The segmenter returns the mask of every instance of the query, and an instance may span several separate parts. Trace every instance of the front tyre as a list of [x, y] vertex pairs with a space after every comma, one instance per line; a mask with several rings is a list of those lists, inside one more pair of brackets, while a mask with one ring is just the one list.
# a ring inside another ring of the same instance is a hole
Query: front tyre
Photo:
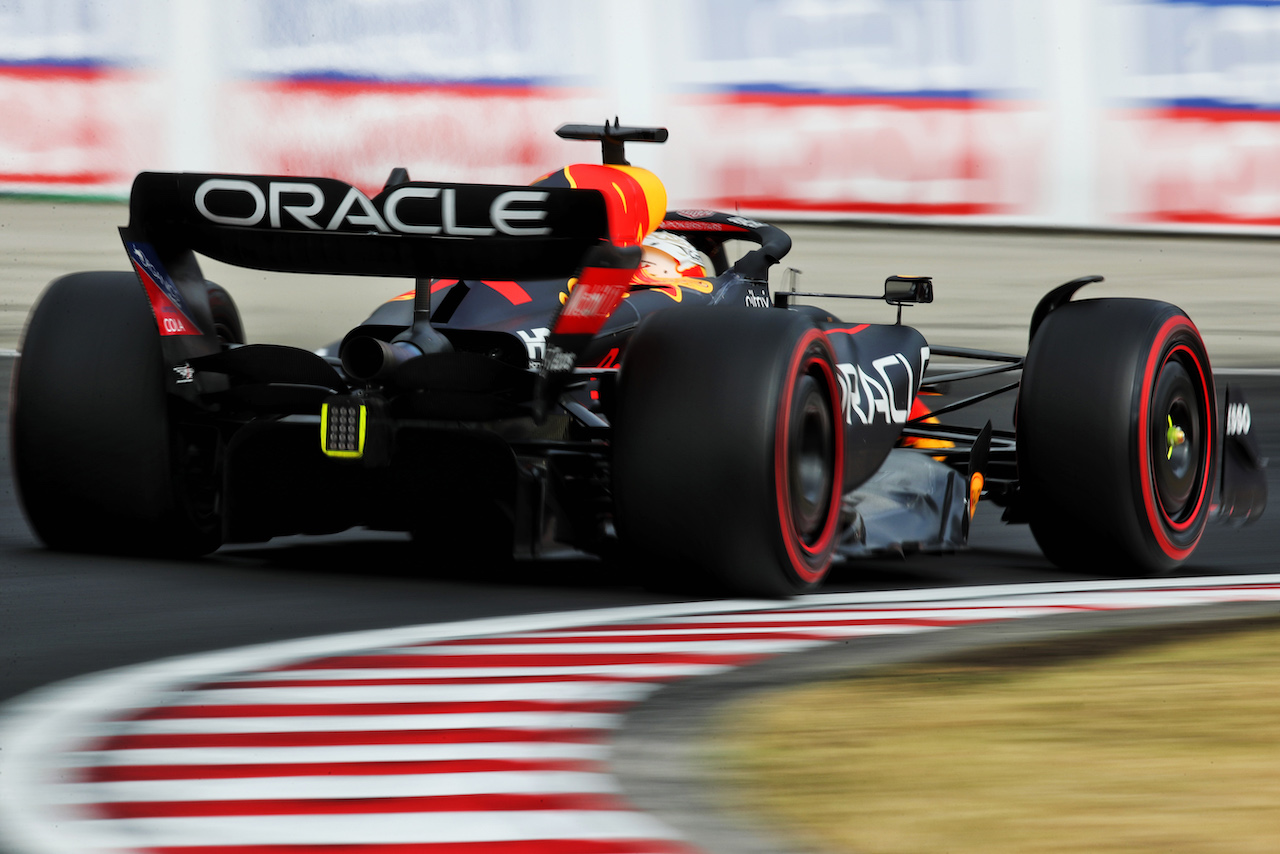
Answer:
[[623, 548], [643, 552], [665, 565], [686, 566], [711, 575], [720, 585], [740, 594], [779, 598], [816, 587], [829, 571], [838, 535], [845, 452], [834, 355], [824, 334], [805, 316], [791, 312], [758, 309], [694, 308], [663, 311], [648, 318], [632, 338], [620, 378], [613, 453], [613, 484], [616, 521]]
[[1037, 332], [1026, 361], [1017, 413], [1019, 472], [1032, 531], [1048, 558], [1065, 569], [1119, 575], [1165, 572], [1185, 561], [1196, 548], [1207, 522], [1218, 449], [1214, 384], [1203, 341], [1191, 320], [1176, 306], [1150, 300], [1104, 299], [1069, 303], [1051, 313]]

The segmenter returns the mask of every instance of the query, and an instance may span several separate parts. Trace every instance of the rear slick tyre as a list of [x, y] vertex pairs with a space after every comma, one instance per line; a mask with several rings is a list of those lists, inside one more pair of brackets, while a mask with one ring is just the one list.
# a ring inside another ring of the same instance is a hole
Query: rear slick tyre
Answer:
[[16, 485], [27, 519], [39, 539], [50, 549], [190, 557], [212, 551], [220, 545], [221, 527], [214, 498], [206, 502], [188, 489], [197, 472], [190, 471], [188, 444], [170, 422], [159, 336], [147, 298], [133, 273], [99, 272], [63, 276], [47, 288], [30, 316], [19, 359], [15, 363], [11, 409], [11, 452]]
[[1214, 383], [1205, 347], [1196, 327], [1180, 309], [1167, 303], [1146, 300], [1102, 299], [1069, 303], [1053, 311], [1038, 330], [1027, 358], [1017, 407], [1018, 472], [1031, 528], [1046, 556], [1061, 568], [1094, 574], [1139, 575], [1167, 572], [1186, 560], [1196, 548], [1209, 517], [1213, 475], [1219, 451]]
[[693, 308], [669, 310], [649, 317], [631, 339], [620, 374], [613, 452], [613, 483], [616, 524], [623, 549], [640, 551], [667, 565], [661, 570], [684, 566], [711, 576], [720, 586], [740, 595], [783, 597], [817, 587], [829, 571], [838, 537], [845, 453], [835, 357], [824, 334], [805, 315], [773, 309]]

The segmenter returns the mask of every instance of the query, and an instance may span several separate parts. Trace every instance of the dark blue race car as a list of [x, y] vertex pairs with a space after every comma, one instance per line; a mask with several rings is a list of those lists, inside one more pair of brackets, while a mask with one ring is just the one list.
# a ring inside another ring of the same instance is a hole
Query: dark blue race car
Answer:
[[[901, 319], [901, 306], [933, 300], [930, 278], [891, 276], [873, 297], [899, 307], [897, 324], [846, 321], [803, 301], [818, 295], [769, 288], [769, 273], [792, 244], [783, 230], [745, 217], [707, 210], [669, 210], [658, 178], [625, 162], [624, 143], [665, 141], [664, 130], [614, 125], [562, 127], [560, 136], [600, 141], [605, 163], [569, 166], [524, 187], [414, 182], [399, 168], [375, 197], [334, 179], [275, 176], [142, 173], [135, 181], [123, 240], [133, 271], [76, 273], [53, 281], [32, 312], [15, 375], [11, 424], [15, 475], [27, 516], [39, 538], [53, 549], [198, 556], [228, 544], [365, 527], [413, 533], [426, 561], [444, 560], [482, 572], [492, 563], [571, 549], [634, 565], [654, 579], [708, 578], [741, 594], [783, 596], [818, 586], [835, 559], [885, 551], [961, 548], [980, 495], [1004, 507], [1006, 521], [1029, 523], [1047, 556], [1064, 567], [1098, 571], [1098, 554], [1119, 555], [1119, 573], [1164, 571], [1188, 558], [1210, 519], [1250, 521], [1265, 507], [1265, 486], [1247, 402], [1232, 388], [1221, 405], [1200, 334], [1182, 311], [1161, 301], [1117, 299], [1070, 301], [1089, 276], [1050, 291], [1033, 313], [1028, 356], [931, 345]], [[340, 341], [318, 351], [247, 342], [232, 298], [200, 272], [197, 254], [254, 269], [409, 278], [413, 291], [381, 306]], [[1016, 390], [1016, 429], [944, 423], [944, 415]], [[973, 361], [973, 369], [928, 367], [937, 358]], [[920, 393], [946, 389], [930, 411]], [[734, 260], [729, 250], [743, 241], [755, 248]], [[969, 380], [980, 390], [955, 394]]]

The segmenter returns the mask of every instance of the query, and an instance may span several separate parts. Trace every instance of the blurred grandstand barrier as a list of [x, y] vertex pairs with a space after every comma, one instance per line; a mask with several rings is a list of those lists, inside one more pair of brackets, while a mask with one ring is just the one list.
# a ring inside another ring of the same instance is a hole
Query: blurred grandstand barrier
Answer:
[[167, 169], [330, 175], [375, 189], [394, 165], [433, 180], [524, 183], [592, 152], [551, 135], [557, 124], [621, 116], [630, 123], [666, 125], [673, 133], [667, 149], [636, 149], [634, 159], [664, 175], [673, 202], [810, 218], [1280, 233], [1280, 4], [1258, 0], [790, 0], [634, 0], [521, 2], [517, 0], [296, 0], [187, 0], [179, 5], [158, 0], [14, 0], [0, 8], [0, 192], [123, 197], [138, 170]]

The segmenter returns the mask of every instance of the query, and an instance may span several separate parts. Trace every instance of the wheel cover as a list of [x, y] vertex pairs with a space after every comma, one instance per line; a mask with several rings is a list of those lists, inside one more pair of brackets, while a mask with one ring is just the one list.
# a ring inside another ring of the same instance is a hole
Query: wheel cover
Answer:
[[1208, 500], [1209, 474], [1212, 470], [1212, 400], [1206, 359], [1186, 342], [1199, 340], [1198, 332], [1185, 317], [1170, 318], [1156, 335], [1142, 385], [1138, 433], [1142, 496], [1151, 535], [1167, 557], [1177, 561], [1185, 560], [1193, 551], [1203, 531]]
[[1194, 386], [1189, 373], [1178, 358], [1170, 358], [1162, 368], [1157, 380], [1149, 424], [1150, 432], [1149, 457], [1158, 499], [1166, 519], [1176, 524], [1184, 521], [1195, 508], [1193, 498], [1198, 481], [1203, 477], [1204, 445], [1208, 439], [1203, 426], [1207, 416], [1202, 402], [1197, 400]]
[[800, 386], [800, 419], [793, 424], [788, 443], [788, 465], [792, 522], [802, 542], [811, 547], [820, 538], [831, 504], [835, 449], [835, 440], [831, 412], [817, 384], [811, 376], [804, 376]]

